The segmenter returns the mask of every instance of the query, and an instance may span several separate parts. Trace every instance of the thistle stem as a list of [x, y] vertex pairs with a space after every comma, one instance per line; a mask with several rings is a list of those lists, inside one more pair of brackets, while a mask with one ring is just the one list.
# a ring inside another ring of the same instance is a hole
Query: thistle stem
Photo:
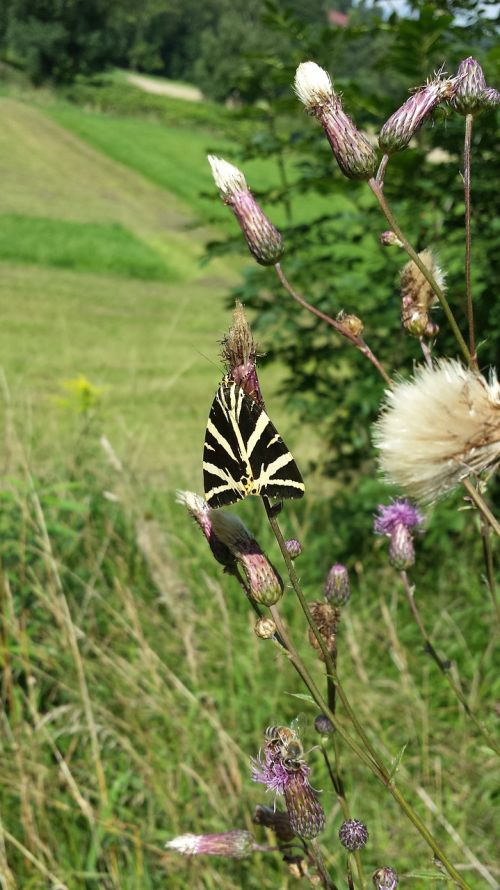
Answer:
[[[328, 651], [307, 606], [291, 559], [289, 555], [277, 520], [267, 499], [263, 498], [265, 509], [288, 570], [290, 580], [309, 624], [317, 639], [324, 656], [326, 665], [334, 680], [341, 700], [363, 741], [369, 753], [362, 749], [354, 739], [347, 734], [342, 724], [318, 692], [318, 698], [313, 691], [315, 684], [308, 688], [321, 711], [329, 718], [339, 735], [383, 784], [432, 850], [450, 876], [462, 890], [471, 890], [471, 888], [449, 860], [422, 820], [394, 783], [394, 779], [376, 754], [354, 714], [337, 676]], [[285, 637], [291, 655], [293, 652], [292, 664], [301, 664], [302, 670], [301, 677], [308, 674], [292, 643]], [[274, 606], [273, 617], [277, 610]]]
[[471, 366], [477, 368], [477, 361], [475, 339], [473, 301], [471, 279], [471, 152], [473, 121], [473, 114], [467, 114], [465, 122], [464, 157], [464, 171], [463, 175], [465, 204], [465, 264], [466, 306], [469, 334], [469, 345], [471, 356]]
[[481, 532], [487, 584], [491, 597], [494, 610], [496, 614], [497, 622], [500, 622], [500, 609], [496, 593], [496, 585], [494, 573], [493, 554], [490, 535], [490, 527], [481, 515]]
[[442, 659], [434, 647], [426, 630], [416, 603], [414, 594], [416, 589], [410, 582], [406, 571], [401, 571], [400, 575], [408, 602], [413, 616], [424, 641], [426, 650], [431, 656], [439, 669], [446, 679], [457, 698], [463, 707], [467, 715], [476, 728], [481, 734], [490, 748], [498, 754], [500, 754], [500, 750], [491, 737], [487, 730], [476, 717], [471, 710], [463, 692], [458, 684], [454, 679], [450, 671], [451, 664], [448, 660]]
[[451, 308], [443, 290], [436, 281], [431, 272], [422, 261], [401, 230], [389, 206], [378, 181], [374, 177], [367, 182], [379, 204], [382, 211], [392, 229], [401, 242], [406, 252], [430, 284], [442, 307], [465, 359], [468, 364], [472, 364], [472, 357], [468, 347], [461, 333]]
[[308, 302], [297, 292], [293, 288], [286, 277], [279, 263], [274, 266], [277, 275], [283, 286], [296, 302], [304, 308], [334, 328], [340, 334], [357, 348], [372, 364], [377, 370], [388, 386], [392, 388], [393, 384], [389, 376], [364, 340], [351, 332], [340, 322], [318, 309]]
[[[340, 771], [339, 750], [338, 741], [334, 734], [333, 742], [335, 761], [335, 767], [332, 766], [326, 748], [322, 744], [321, 749], [324, 760], [342, 812], [343, 818], [346, 821], [351, 818], [350, 808], [345, 793], [344, 783], [341, 777]], [[360, 887], [365, 890], [365, 883], [360, 853], [357, 849], [353, 854], [356, 865]]]
[[500, 524], [490, 509], [480, 493], [474, 487], [469, 479], [465, 479], [461, 481], [471, 499], [477, 507], [484, 518], [499, 537], [500, 535]]

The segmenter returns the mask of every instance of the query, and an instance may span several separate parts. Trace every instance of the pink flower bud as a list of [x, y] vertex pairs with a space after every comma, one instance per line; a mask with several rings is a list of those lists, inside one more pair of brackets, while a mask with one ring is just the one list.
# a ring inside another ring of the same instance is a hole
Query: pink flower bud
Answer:
[[373, 176], [378, 166], [377, 157], [375, 150], [357, 128], [349, 116], [344, 112], [340, 98], [335, 92], [328, 73], [315, 63], [310, 61], [298, 65], [295, 78], [295, 90], [299, 98], [310, 112], [319, 120], [324, 130], [341, 171], [348, 179], [368, 179]]
[[361, 821], [355, 819], [351, 819], [343, 822], [339, 830], [339, 837], [343, 846], [351, 852], [363, 848], [366, 844], [369, 836], [367, 828]]
[[283, 254], [283, 240], [281, 234], [264, 213], [248, 187], [243, 173], [237, 168], [222, 159], [209, 155], [208, 158], [216, 184], [219, 188], [222, 199], [233, 211], [243, 232], [250, 251], [259, 264], [266, 266], [278, 263]]
[[458, 67], [455, 80], [457, 85], [455, 93], [449, 104], [459, 113], [464, 115], [478, 113], [484, 106], [482, 100], [483, 94], [486, 88], [486, 82], [483, 71], [479, 63], [473, 57], [469, 57], [462, 61]]
[[302, 547], [299, 541], [295, 539], [290, 539], [285, 542], [286, 549], [291, 559], [296, 559], [302, 552]]
[[395, 890], [399, 882], [399, 878], [395, 870], [390, 867], [382, 867], [375, 871], [372, 876], [372, 880], [376, 890]]
[[417, 90], [387, 121], [382, 128], [379, 137], [379, 146], [387, 155], [405, 149], [413, 136], [440, 102], [453, 96], [456, 88], [456, 80], [436, 78]]
[[350, 584], [348, 570], [343, 564], [334, 564], [329, 570], [325, 584], [324, 593], [328, 602], [337, 606], [342, 606], [346, 604], [350, 597]]

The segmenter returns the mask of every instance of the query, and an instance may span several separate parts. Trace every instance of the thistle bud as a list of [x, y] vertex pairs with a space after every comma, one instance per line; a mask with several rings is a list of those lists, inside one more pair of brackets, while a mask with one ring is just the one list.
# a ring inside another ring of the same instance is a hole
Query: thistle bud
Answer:
[[372, 880], [376, 890], [395, 890], [399, 882], [399, 878], [396, 871], [390, 867], [382, 867], [375, 871], [372, 876]]
[[382, 128], [379, 137], [379, 146], [387, 155], [405, 149], [413, 136], [441, 101], [449, 99], [454, 95], [456, 87], [455, 78], [442, 79], [439, 75], [424, 86], [418, 89], [387, 121]]
[[402, 247], [403, 245], [400, 240], [393, 231], [389, 230], [382, 233], [379, 238], [381, 245], [385, 247], [392, 246]]
[[335, 730], [335, 728], [330, 720], [327, 716], [323, 714], [319, 714], [315, 719], [314, 723], [314, 727], [317, 732], [321, 735], [325, 735], [333, 733]]
[[350, 597], [350, 582], [347, 568], [341, 564], [334, 564], [330, 569], [327, 576], [324, 589], [324, 594], [327, 601], [333, 605], [338, 606], [344, 606], [348, 601]]
[[351, 819], [343, 822], [339, 830], [339, 837], [342, 844], [350, 852], [361, 849], [366, 845], [369, 835], [367, 828], [361, 821], [355, 819]]
[[325, 814], [314, 790], [299, 769], [289, 774], [289, 779], [284, 788], [285, 801], [292, 831], [301, 838], [312, 839], [318, 836], [324, 827], [325, 821]]
[[276, 625], [272, 618], [263, 615], [262, 617], [258, 619], [254, 627], [254, 631], [257, 636], [262, 639], [270, 639], [274, 637], [276, 633]]
[[486, 88], [486, 82], [483, 71], [479, 63], [473, 57], [469, 57], [460, 63], [456, 75], [456, 88], [455, 93], [449, 104], [459, 113], [463, 115], [474, 114], [480, 111], [484, 108], [483, 99], [483, 95]]
[[406, 570], [415, 564], [415, 550], [412, 536], [408, 529], [403, 525], [399, 523], [395, 528], [390, 538], [389, 553], [389, 562], [396, 570], [401, 571]]
[[186, 856], [201, 855], [211, 855], [237, 859], [243, 859], [252, 854], [257, 847], [251, 834], [244, 830], [234, 830], [225, 833], [201, 835], [189, 834], [179, 836], [165, 844], [166, 848]]
[[497, 108], [500, 104], [500, 91], [494, 88], [486, 88], [483, 93], [481, 98], [482, 106], [483, 108], [488, 110]]
[[289, 555], [292, 560], [296, 559], [302, 552], [302, 547], [299, 541], [295, 539], [290, 539], [285, 542], [286, 549]]
[[[336, 633], [340, 617], [340, 611], [328, 603], [322, 602], [310, 602], [309, 609], [327, 649], [334, 658], [336, 654]], [[308, 632], [310, 645], [315, 649], [319, 658], [324, 661], [324, 656], [319, 643], [311, 628]]]
[[220, 510], [210, 510], [210, 516], [214, 532], [219, 540], [223, 542], [229, 550], [245, 575], [250, 595], [255, 602], [268, 606], [275, 604], [281, 598], [283, 591], [283, 583], [278, 573], [261, 549], [258, 543], [238, 517], [233, 514]]
[[336, 319], [347, 332], [357, 337], [361, 335], [364, 329], [364, 325], [360, 318], [355, 315], [346, 313], [342, 311], [337, 315]]
[[344, 112], [340, 98], [335, 92], [328, 73], [314, 62], [309, 61], [299, 65], [296, 72], [294, 85], [297, 96], [311, 113], [318, 119], [324, 130], [341, 171], [348, 179], [370, 179], [375, 173], [377, 166], [377, 156], [375, 150], [357, 128], [349, 116]]
[[219, 189], [222, 199], [233, 211], [241, 228], [250, 251], [258, 263], [265, 266], [274, 265], [279, 262], [284, 250], [283, 241], [281, 234], [264, 213], [248, 187], [243, 173], [237, 168], [222, 159], [209, 155], [208, 158], [215, 182]]

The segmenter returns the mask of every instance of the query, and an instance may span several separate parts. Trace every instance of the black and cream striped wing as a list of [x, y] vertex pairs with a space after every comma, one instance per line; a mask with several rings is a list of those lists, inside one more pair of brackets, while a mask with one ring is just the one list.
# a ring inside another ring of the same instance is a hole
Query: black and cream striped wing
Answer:
[[204, 487], [207, 502], [213, 508], [233, 503], [251, 494], [284, 499], [303, 497], [304, 485], [301, 475], [291, 454], [263, 409], [235, 383], [223, 382], [217, 392], [210, 411], [205, 438], [203, 461]]

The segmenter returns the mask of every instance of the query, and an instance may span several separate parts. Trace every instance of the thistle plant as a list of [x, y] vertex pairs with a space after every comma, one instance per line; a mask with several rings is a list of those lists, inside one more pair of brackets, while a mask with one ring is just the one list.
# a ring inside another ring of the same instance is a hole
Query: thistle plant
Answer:
[[[497, 92], [488, 85], [476, 60], [464, 59], [454, 75], [432, 74], [426, 85], [418, 87], [382, 126], [378, 142], [382, 156], [349, 117], [328, 73], [310, 60], [299, 65], [293, 87], [299, 99], [322, 126], [343, 176], [367, 182], [390, 229], [381, 236], [381, 244], [403, 250], [408, 257], [400, 272], [401, 323], [404, 334], [420, 341], [423, 364], [413, 369], [399, 368], [396, 374], [384, 367], [367, 343], [362, 319], [340, 310], [328, 316], [294, 288], [281, 267], [285, 239], [256, 202], [241, 171], [219, 158], [208, 158], [222, 199], [234, 211], [252, 256], [262, 265], [272, 266], [286, 291], [302, 308], [316, 316], [365, 356], [386, 387], [380, 398], [380, 415], [373, 434], [382, 474], [400, 493], [391, 503], [378, 505], [372, 531], [389, 541], [386, 558], [383, 546], [377, 551], [405, 592], [411, 620], [415, 622], [428, 654], [456, 696], [478, 738], [491, 753], [500, 751], [481, 715], [476, 713], [464, 695], [458, 666], [440, 652], [424, 624], [418, 604], [417, 584], [420, 540], [426, 537], [426, 506], [462, 487], [468, 509], [477, 511], [483, 538], [486, 580], [494, 603], [492, 534], [500, 534], [500, 526], [487, 500], [487, 482], [500, 460], [500, 391], [494, 369], [479, 371], [470, 272], [470, 138], [473, 119], [497, 104]], [[449, 880], [464, 890], [472, 886], [448, 851], [442, 837], [422, 819], [394, 768], [361, 721], [342, 681], [343, 616], [357, 598], [347, 567], [334, 561], [314, 599], [307, 600], [296, 566], [305, 544], [285, 537], [280, 523], [290, 507], [261, 498], [264, 511], [281, 553], [284, 569], [275, 568], [251, 531], [230, 511], [210, 508], [199, 495], [184, 492], [178, 498], [202, 530], [213, 556], [238, 583], [258, 616], [254, 629], [264, 657], [277, 654], [292, 665], [311, 709], [309, 725], [321, 742], [305, 752], [298, 729], [285, 723], [263, 729], [260, 752], [249, 753], [249, 778], [265, 788], [272, 801], [258, 806], [253, 823], [274, 833], [275, 843], [267, 852], [280, 854], [291, 873], [314, 886], [367, 888], [367, 870], [363, 858], [371, 827], [353, 816], [340, 758], [348, 751], [377, 779], [380, 796], [390, 795]], [[382, 189], [394, 152], [411, 151], [413, 137], [442, 103], [465, 118], [464, 152], [466, 336], [462, 332], [455, 294], [449, 296], [434, 246], [417, 252], [400, 227]], [[223, 340], [222, 356], [228, 378], [262, 409], [263, 399], [253, 338], [242, 305], [237, 306], [232, 328]], [[250, 856], [263, 848], [256, 836], [230, 826], [223, 835], [185, 836], [171, 840], [168, 848], [192, 855]], [[309, 651], [305, 655], [294, 628], [283, 616], [282, 600], [293, 596], [306, 628]], [[462, 358], [439, 353], [439, 328], [431, 314], [439, 304]], [[375, 888], [394, 890], [400, 881], [395, 863], [379, 867], [370, 875]], [[332, 797], [343, 822], [337, 826], [337, 846], [332, 853], [331, 831], [324, 843]], [[327, 771], [329, 791], [314, 786], [318, 763]], [[254, 449], [265, 420], [249, 434]], [[385, 861], [385, 850], [378, 849], [375, 861]], [[231, 450], [219, 435], [221, 449]]]

